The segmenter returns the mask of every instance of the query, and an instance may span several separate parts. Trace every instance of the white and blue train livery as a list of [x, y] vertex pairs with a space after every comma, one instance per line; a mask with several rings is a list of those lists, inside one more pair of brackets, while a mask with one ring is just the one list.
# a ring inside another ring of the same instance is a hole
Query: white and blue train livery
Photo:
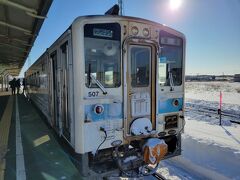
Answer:
[[185, 60], [185, 38], [183, 34], [162, 24], [138, 18], [123, 16], [101, 15], [99, 16], [88, 16], [76, 18], [71, 25], [43, 54], [25, 73], [27, 85], [27, 95], [36, 105], [40, 109], [59, 136], [63, 137], [74, 150], [81, 166], [79, 168], [83, 176], [89, 178], [109, 176], [114, 172], [118, 171], [126, 176], [129, 175], [129, 171], [137, 171], [137, 174], [145, 175], [152, 172], [155, 168], [148, 168], [148, 165], [157, 165], [161, 159], [181, 155], [181, 133], [184, 127], [184, 82]]

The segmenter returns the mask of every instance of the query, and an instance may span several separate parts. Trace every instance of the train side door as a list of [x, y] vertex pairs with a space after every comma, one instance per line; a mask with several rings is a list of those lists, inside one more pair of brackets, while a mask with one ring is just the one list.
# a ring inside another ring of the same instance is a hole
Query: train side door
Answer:
[[52, 104], [52, 123], [54, 127], [54, 128], [59, 129], [59, 120], [58, 122], [59, 117], [59, 113], [60, 95], [59, 78], [59, 74], [60, 74], [58, 66], [57, 53], [57, 51], [54, 51], [50, 56], [52, 63], [52, 94], [51, 92], [52, 98], [51, 96]]
[[[156, 84], [155, 57], [156, 52], [155, 47], [149, 44], [148, 45], [136, 44], [128, 44], [127, 47], [127, 58], [125, 69], [126, 74], [125, 77], [127, 88], [125, 89], [126, 95], [124, 96], [125, 100], [125, 104], [127, 101], [127, 110], [125, 107], [125, 116], [127, 113], [127, 119], [125, 119], [125, 123], [124, 127], [127, 134], [124, 135], [128, 137], [133, 135], [133, 132], [131, 131], [132, 125], [135, 120], [144, 121], [138, 124], [143, 124], [149, 122], [151, 122], [152, 129], [155, 129], [156, 117], [156, 96], [155, 98], [156, 91], [156, 87], [155, 82]], [[135, 133], [136, 136], [144, 134], [139, 134]]]
[[61, 114], [62, 130], [62, 134], [69, 142], [70, 140], [70, 129], [71, 123], [70, 125], [69, 108], [69, 101], [68, 103], [69, 95], [68, 89], [69, 75], [68, 77], [69, 72], [68, 68], [69, 60], [69, 54], [68, 45], [68, 41], [66, 41], [60, 46], [61, 52], [61, 79], [60, 83], [61, 89]]

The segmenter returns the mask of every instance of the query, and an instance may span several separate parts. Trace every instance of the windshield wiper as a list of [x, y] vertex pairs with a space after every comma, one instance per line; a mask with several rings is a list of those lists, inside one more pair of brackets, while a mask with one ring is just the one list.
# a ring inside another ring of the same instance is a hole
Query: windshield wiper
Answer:
[[101, 82], [96, 79], [91, 73], [91, 64], [89, 64], [88, 69], [88, 85], [90, 88], [91, 84], [91, 80], [93, 80], [102, 91], [105, 96], [107, 93], [106, 89], [104, 87], [101, 83]]
[[97, 80], [91, 73], [90, 75], [91, 79], [95, 82], [102, 91], [105, 96], [107, 93], [106, 89], [104, 87], [99, 80]]
[[102, 91], [105, 96], [107, 93], [106, 89], [104, 87], [100, 82], [101, 81], [99, 81], [91, 74], [90, 73], [90, 77], [97, 85]]
[[167, 62], [168, 64], [168, 73], [170, 84], [170, 91], [173, 91], [174, 90], [173, 86], [174, 88], [174, 83], [172, 74], [170, 65], [171, 63], [175, 63], [175, 61], [169, 61]]

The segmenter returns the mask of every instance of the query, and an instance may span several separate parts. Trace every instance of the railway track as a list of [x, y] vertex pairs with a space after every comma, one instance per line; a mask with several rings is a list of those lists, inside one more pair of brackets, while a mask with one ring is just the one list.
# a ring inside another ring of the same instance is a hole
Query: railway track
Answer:
[[[186, 112], [190, 112], [192, 111], [201, 113], [205, 113], [203, 115], [210, 117], [214, 116], [219, 117], [218, 110], [219, 109], [208, 107], [203, 105], [199, 105], [187, 103], [186, 108], [185, 106]], [[233, 112], [227, 110], [223, 110], [221, 113], [222, 117], [228, 117], [233, 118], [229, 121], [233, 121], [237, 123], [240, 123], [240, 114], [236, 112], [233, 111]]]

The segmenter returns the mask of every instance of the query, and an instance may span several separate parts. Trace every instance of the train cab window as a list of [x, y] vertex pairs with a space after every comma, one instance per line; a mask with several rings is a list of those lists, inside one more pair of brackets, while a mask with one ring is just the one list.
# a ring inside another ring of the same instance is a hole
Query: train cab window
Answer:
[[182, 84], [182, 80], [183, 54], [183, 41], [181, 38], [161, 30], [160, 35], [160, 40], [161, 50], [159, 60], [158, 76], [159, 80], [159, 84], [163, 86], [179, 86]]
[[106, 88], [112, 88], [119, 87], [121, 83], [120, 66], [121, 68], [120, 59], [120, 25], [116, 23], [107, 23], [105, 24], [86, 24], [84, 27], [84, 43], [85, 49], [84, 47], [85, 55], [85, 81], [86, 87], [91, 88], [98, 87], [96, 83], [92, 80], [91, 75], [102, 84]]

